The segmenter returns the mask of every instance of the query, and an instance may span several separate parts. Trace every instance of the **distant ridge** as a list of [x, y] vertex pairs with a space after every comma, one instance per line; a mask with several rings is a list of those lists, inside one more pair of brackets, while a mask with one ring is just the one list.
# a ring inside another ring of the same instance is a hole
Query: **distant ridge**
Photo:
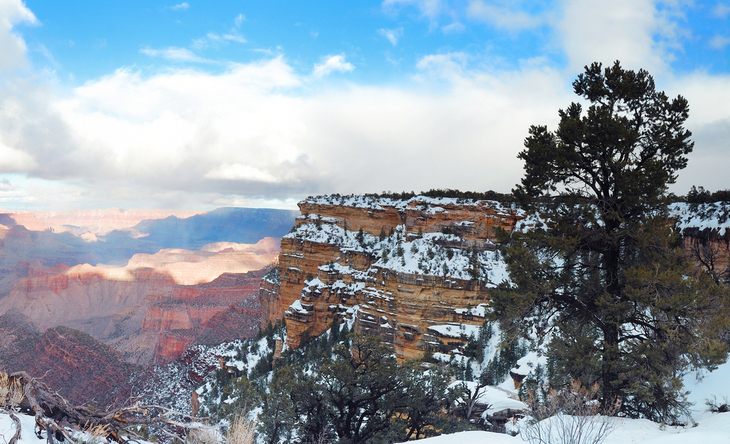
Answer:
[[[265, 237], [283, 237], [293, 225], [298, 212], [289, 210], [238, 208], [220, 208], [213, 211], [184, 218], [173, 216], [162, 219], [145, 220], [130, 228], [110, 231], [107, 235], [97, 236], [95, 241], [88, 241], [70, 232], [34, 231], [25, 228], [13, 213], [0, 213], [0, 224], [8, 228], [4, 231], [0, 251], [0, 279], [12, 271], [18, 261], [39, 261], [45, 266], [51, 267], [57, 264], [72, 266], [84, 263], [97, 264], [123, 265], [136, 253], [153, 254], [164, 248], [178, 248], [196, 250], [208, 243], [221, 242], [230, 242], [254, 244]], [[0, 298], [4, 295], [0, 281]]]
[[282, 237], [289, 232], [299, 211], [288, 210], [242, 208], [221, 208], [208, 212], [183, 219], [173, 216], [164, 219], [143, 221], [133, 228], [139, 232], [149, 234], [142, 239], [164, 248], [180, 248], [196, 250], [207, 244], [222, 241], [253, 244], [265, 237]]

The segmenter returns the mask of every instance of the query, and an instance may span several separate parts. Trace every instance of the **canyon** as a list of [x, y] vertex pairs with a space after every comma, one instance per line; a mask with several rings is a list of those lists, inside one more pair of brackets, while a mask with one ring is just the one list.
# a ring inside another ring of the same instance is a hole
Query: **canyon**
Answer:
[[212, 344], [254, 335], [258, 329], [260, 314], [257, 293], [262, 276], [269, 272], [279, 253], [280, 237], [290, 229], [295, 215], [291, 211], [225, 208], [207, 212], [154, 210], [97, 210], [56, 213], [4, 212], [0, 216], [0, 314], [16, 312], [28, 319], [40, 333], [61, 326], [76, 330], [113, 348], [124, 362], [134, 365], [171, 362], [195, 344]]

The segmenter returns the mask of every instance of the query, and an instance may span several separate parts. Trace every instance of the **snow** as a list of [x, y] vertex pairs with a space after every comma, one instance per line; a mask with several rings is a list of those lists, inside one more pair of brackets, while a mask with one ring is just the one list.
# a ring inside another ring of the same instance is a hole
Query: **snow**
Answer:
[[526, 376], [532, 372], [538, 365], [542, 365], [544, 368], [547, 364], [547, 357], [538, 353], [533, 350], [526, 355], [518, 360], [516, 366], [510, 370], [513, 373], [521, 375]]
[[[730, 442], [730, 413], [718, 414], [705, 412], [696, 416], [697, 426], [679, 427], [664, 426], [647, 420], [619, 418], [616, 429], [606, 438], [603, 444], [718, 444]], [[516, 444], [525, 442], [519, 435], [515, 437], [503, 434], [481, 431], [468, 431], [408, 442], [422, 444], [462, 444], [467, 443], [481, 444]]]
[[466, 337], [464, 338], [473, 337], [477, 337], [480, 326], [453, 323], [451, 324], [433, 325], [428, 327], [429, 331], [435, 332], [444, 337], [457, 338]]
[[305, 314], [309, 313], [302, 305], [301, 300], [295, 300], [289, 307], [289, 311], [294, 312]]
[[334, 205], [344, 207], [359, 208], [373, 210], [383, 210], [386, 208], [393, 208], [399, 211], [403, 211], [407, 208], [421, 208], [425, 211], [429, 211], [429, 207], [434, 208], [457, 205], [462, 206], [484, 207], [507, 214], [521, 211], [514, 208], [509, 204], [504, 204], [497, 201], [465, 199], [460, 198], [417, 196], [407, 199], [395, 199], [387, 197], [383, 197], [362, 195], [336, 195], [325, 195], [313, 197], [309, 197], [301, 202], [300, 205]]
[[[702, 372], [699, 379], [696, 373], [693, 372], [686, 375], [683, 381], [686, 389], [690, 391], [688, 398], [689, 401], [694, 403], [694, 410], [699, 411], [705, 408], [705, 400], [715, 397], [717, 401], [730, 400], [730, 384], [727, 383], [730, 381], [730, 361], [720, 366], [712, 372]], [[730, 417], [726, 418], [730, 421]]]
[[467, 431], [454, 434], [441, 435], [435, 437], [412, 441], [407, 443], [432, 444], [513, 444], [522, 443], [521, 439], [512, 437], [508, 435], [488, 432], [474, 431]]
[[482, 303], [471, 309], [465, 308], [455, 309], [454, 311], [458, 314], [466, 314], [483, 318], [486, 317], [487, 310], [488, 306], [486, 303]]
[[[35, 427], [34, 417], [19, 414], [15, 414], [21, 421], [21, 436], [17, 444], [36, 444], [46, 443], [46, 438], [38, 439], [33, 432]], [[0, 414], [0, 442], [8, 442], [15, 432], [15, 425], [8, 414]]]
[[[715, 396], [719, 402], [726, 397], [730, 400], [730, 384], [726, 384], [730, 377], [730, 363], [725, 363], [712, 372], [703, 374], [699, 380], [694, 373], [687, 375], [684, 380], [686, 389], [690, 391], [688, 399], [695, 403], [692, 413], [692, 419], [696, 425], [691, 423], [684, 427], [670, 427], [642, 419], [618, 418], [616, 427], [603, 444], [711, 444], [730, 443], [730, 413], [712, 413], [707, 410], [704, 400]], [[413, 441], [408, 443], [429, 444], [453, 444], [476, 443], [516, 444], [524, 442], [519, 435], [515, 437], [503, 434], [481, 431], [469, 431]], [[518, 401], [506, 390], [495, 387], [487, 387], [485, 391], [479, 398], [480, 402], [494, 404], [488, 413], [492, 413], [506, 408], [516, 409]], [[539, 363], [543, 358], [531, 353], [519, 361], [521, 367], [527, 367], [529, 363]], [[476, 386], [475, 382], [465, 382], [473, 390]], [[460, 380], [451, 385], [461, 384]], [[517, 424], [524, 427], [524, 422]]]
[[[25, 414], [15, 413], [21, 424], [21, 435], [16, 444], [47, 444], [46, 432], [42, 431], [42, 438], [37, 438], [34, 432], [36, 426], [34, 417]], [[10, 418], [8, 414], [4, 412], [0, 414], [0, 443], [4, 443], [8, 442], [15, 432], [15, 424]], [[105, 437], [93, 436], [87, 432], [72, 431], [70, 434], [78, 443], [87, 442], [91, 442], [97, 444], [104, 444], [111, 443]], [[139, 440], [138, 444], [152, 444], [147, 441]]]
[[709, 229], [717, 231], [718, 235], [723, 236], [730, 227], [730, 210], [727, 203], [717, 202], [697, 205], [695, 210], [689, 203], [674, 203], [669, 206], [670, 214], [675, 220], [679, 229], [695, 228], [702, 230]]
[[[492, 386], [487, 386], [480, 389], [480, 393], [477, 399], [477, 403], [482, 404], [487, 404], [490, 406], [484, 413], [490, 415], [505, 409], [522, 410], [528, 407], [518, 399], [515, 392]], [[470, 381], [462, 381], [458, 380], [451, 383], [448, 387], [457, 387], [464, 386], [469, 392], [474, 393], [478, 386], [476, 382]]]

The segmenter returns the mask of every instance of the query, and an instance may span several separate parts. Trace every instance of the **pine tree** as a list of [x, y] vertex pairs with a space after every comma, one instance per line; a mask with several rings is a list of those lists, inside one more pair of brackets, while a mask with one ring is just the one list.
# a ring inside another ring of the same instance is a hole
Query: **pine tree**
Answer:
[[618, 62], [604, 69], [595, 62], [573, 82], [574, 92], [589, 103], [586, 112], [578, 102], [559, 112], [560, 123], [555, 133], [542, 126], [532, 126], [519, 158], [525, 161], [525, 176], [513, 192], [527, 212], [542, 213], [548, 225], [521, 232], [502, 233], [502, 250], [510, 272], [511, 284], [504, 284], [491, 301], [496, 316], [510, 332], [554, 332], [550, 353], [558, 378], [579, 380], [585, 386], [599, 383], [604, 406], [620, 400], [626, 414], [671, 422], [683, 408], [680, 376], [690, 366], [713, 366], [727, 358], [727, 350], [716, 334], [728, 325], [727, 289], [704, 276], [687, 277], [690, 267], [667, 217], [667, 186], [675, 182], [677, 171], [684, 168], [693, 146], [689, 132], [683, 125], [688, 116], [688, 102], [681, 96], [671, 100], [662, 92], [656, 91], [653, 79], [646, 71], [624, 70]]

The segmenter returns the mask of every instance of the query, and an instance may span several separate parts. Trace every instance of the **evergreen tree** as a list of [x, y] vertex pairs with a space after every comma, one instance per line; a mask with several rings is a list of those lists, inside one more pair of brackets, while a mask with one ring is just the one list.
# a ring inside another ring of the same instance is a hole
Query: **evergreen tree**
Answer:
[[540, 212], [546, 220], [546, 226], [502, 236], [502, 250], [510, 272], [511, 284], [504, 284], [493, 296], [494, 313], [509, 331], [540, 334], [551, 328], [555, 332], [550, 354], [558, 376], [567, 381], [572, 378], [588, 386], [598, 382], [605, 407], [619, 399], [626, 414], [671, 422], [682, 409], [681, 374], [691, 365], [712, 367], [726, 358], [728, 352], [716, 334], [727, 325], [727, 289], [704, 276], [686, 276], [690, 268], [667, 216], [667, 186], [676, 181], [676, 172], [684, 168], [693, 145], [684, 124], [688, 116], [688, 102], [681, 96], [670, 100], [663, 92], [656, 91], [653, 79], [646, 71], [625, 70], [618, 63], [606, 68], [595, 62], [573, 82], [574, 92], [589, 103], [586, 112], [578, 102], [559, 112], [560, 122], [555, 133], [542, 126], [532, 126], [519, 158], [525, 161], [525, 175], [513, 193], [528, 212]]
[[337, 346], [335, 350], [336, 359], [323, 365], [321, 373], [322, 389], [330, 409], [333, 425], [339, 439], [353, 444], [367, 442], [388, 431], [407, 399], [403, 390], [405, 382], [392, 350], [375, 337], [353, 334], [351, 347]]
[[291, 390], [296, 384], [296, 380], [293, 367], [286, 366], [274, 373], [272, 380], [262, 398], [262, 409], [259, 418], [260, 423], [258, 431], [262, 436], [267, 444], [276, 444], [283, 440], [291, 442], [292, 432], [296, 423], [295, 409], [290, 394]]

